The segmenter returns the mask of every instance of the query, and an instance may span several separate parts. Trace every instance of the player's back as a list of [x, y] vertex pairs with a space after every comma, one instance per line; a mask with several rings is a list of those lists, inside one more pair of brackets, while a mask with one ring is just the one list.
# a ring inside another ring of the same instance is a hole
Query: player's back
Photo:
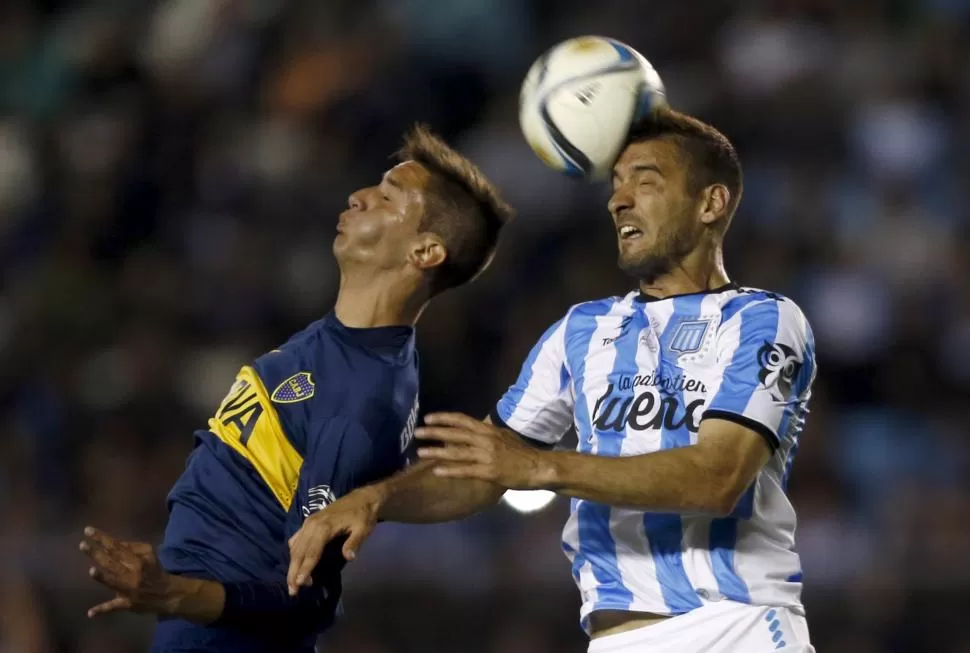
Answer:
[[[206, 429], [196, 432], [196, 445], [184, 472], [169, 495], [170, 519], [158, 556], [169, 572], [225, 582], [285, 580], [288, 558], [287, 541], [307, 515], [349, 491], [393, 473], [404, 464], [404, 451], [412, 435], [417, 413], [418, 379], [412, 327], [354, 329], [343, 326], [332, 313], [291, 338], [287, 343], [244, 367]], [[342, 556], [326, 555], [314, 578], [327, 589], [327, 603], [320, 617], [318, 631], [328, 626], [339, 599]], [[184, 624], [161, 623], [160, 629], [182, 638], [210, 637], [211, 633], [194, 633]], [[286, 650], [281, 640], [275, 639], [272, 650]]]

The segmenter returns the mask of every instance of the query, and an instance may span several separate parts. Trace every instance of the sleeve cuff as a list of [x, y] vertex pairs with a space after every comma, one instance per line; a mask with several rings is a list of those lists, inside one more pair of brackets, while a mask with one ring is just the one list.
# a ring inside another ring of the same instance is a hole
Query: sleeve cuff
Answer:
[[776, 452], [780, 443], [777, 435], [769, 428], [763, 424], [746, 416], [731, 412], [714, 409], [709, 409], [701, 416], [701, 421], [711, 418], [729, 421], [749, 429], [759, 434], [764, 440], [772, 454]]
[[494, 425], [511, 431], [517, 435], [525, 442], [531, 446], [545, 450], [549, 450], [553, 449], [555, 445], [538, 440], [525, 435], [510, 427], [501, 417], [498, 413], [497, 408], [493, 408], [489, 415], [490, 420]]

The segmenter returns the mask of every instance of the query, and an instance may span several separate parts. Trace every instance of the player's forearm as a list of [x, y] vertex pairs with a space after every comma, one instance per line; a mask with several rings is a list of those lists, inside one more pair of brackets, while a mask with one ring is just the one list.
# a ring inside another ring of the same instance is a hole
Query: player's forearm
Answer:
[[328, 603], [328, 592], [325, 587], [318, 585], [301, 589], [295, 597], [289, 595], [286, 583], [267, 581], [250, 581], [223, 584], [224, 598], [223, 610], [212, 624], [261, 633], [284, 633], [288, 636], [300, 637], [321, 631], [333, 618], [335, 602]]
[[319, 586], [302, 589], [296, 597], [289, 596], [286, 584], [272, 581], [248, 581], [224, 584], [214, 581], [178, 576], [173, 576], [170, 607], [166, 614], [204, 625], [226, 626], [256, 632], [285, 632], [291, 635], [311, 634], [320, 630], [324, 621], [331, 617], [332, 610], [326, 606], [327, 590]]
[[218, 620], [223, 613], [225, 602], [225, 593], [223, 585], [219, 582], [175, 575], [169, 575], [169, 587], [167, 591], [167, 608], [163, 613], [169, 616], [176, 616], [203, 625], [209, 624]]
[[695, 445], [637, 456], [611, 458], [567, 452], [548, 452], [543, 454], [542, 486], [562, 494], [606, 504], [656, 512], [700, 512], [725, 515], [732, 511], [741, 494], [735, 469], [712, 459]]
[[434, 463], [421, 462], [375, 486], [378, 492], [380, 505], [378, 515], [380, 520], [410, 523], [427, 523], [448, 521], [464, 518], [495, 504], [503, 494], [506, 489], [485, 481], [440, 478], [433, 474]]

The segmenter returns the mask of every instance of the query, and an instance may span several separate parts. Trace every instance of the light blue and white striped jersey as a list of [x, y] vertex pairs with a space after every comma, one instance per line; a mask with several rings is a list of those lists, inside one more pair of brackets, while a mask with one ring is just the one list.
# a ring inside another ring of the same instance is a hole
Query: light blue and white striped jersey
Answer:
[[795, 512], [785, 493], [816, 370], [813, 335], [801, 310], [789, 300], [769, 292], [730, 285], [705, 292], [659, 299], [636, 293], [576, 305], [544, 334], [528, 357], [517, 381], [500, 400], [492, 417], [527, 438], [549, 445], [560, 441], [571, 424], [576, 427], [579, 452], [607, 456], [629, 456], [695, 444], [702, 419], [713, 417], [730, 420], [751, 428], [763, 436], [774, 454], [728, 518], [635, 511], [573, 498], [562, 544], [582, 596], [581, 623], [588, 629], [588, 615], [595, 610], [629, 610], [671, 615], [685, 613], [722, 597], [746, 603], [801, 608], [801, 566], [794, 548]]

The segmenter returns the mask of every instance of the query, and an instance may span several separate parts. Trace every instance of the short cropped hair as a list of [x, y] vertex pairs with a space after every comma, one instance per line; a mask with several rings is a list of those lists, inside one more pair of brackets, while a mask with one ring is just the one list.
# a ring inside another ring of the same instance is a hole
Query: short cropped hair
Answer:
[[514, 217], [513, 209], [502, 200], [498, 191], [477, 166], [457, 152], [423, 125], [417, 125], [406, 135], [404, 144], [397, 154], [398, 160], [419, 162], [431, 175], [420, 231], [436, 234], [442, 240], [448, 256], [435, 272], [431, 291], [436, 294], [471, 281], [485, 269], [493, 257], [502, 227]]
[[741, 163], [734, 147], [728, 138], [714, 127], [695, 118], [668, 108], [661, 108], [651, 112], [631, 129], [629, 144], [667, 137], [672, 139], [684, 155], [688, 169], [688, 190], [692, 195], [713, 184], [722, 184], [729, 189], [731, 197], [727, 210], [727, 222], [733, 217], [743, 193], [743, 175]]

